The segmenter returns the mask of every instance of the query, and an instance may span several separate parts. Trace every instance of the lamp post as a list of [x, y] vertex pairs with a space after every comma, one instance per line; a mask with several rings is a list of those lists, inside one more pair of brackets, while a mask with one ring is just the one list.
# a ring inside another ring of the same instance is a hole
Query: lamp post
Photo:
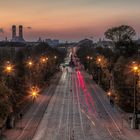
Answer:
[[13, 70], [14, 69], [12, 64], [8, 61], [5, 66], [4, 70], [7, 75], [8, 79], [8, 88], [10, 85], [10, 75], [12, 74]]
[[31, 69], [33, 65], [33, 61], [31, 60], [30, 59], [27, 63], [27, 64], [29, 68], [29, 75], [30, 85], [29, 85], [31, 88]]
[[41, 57], [40, 60], [41, 63], [43, 64], [47, 63], [48, 59], [47, 57]]
[[109, 97], [109, 101], [111, 97], [111, 92], [110, 90], [107, 94], [107, 96]]
[[90, 57], [89, 62], [89, 73], [92, 74], [91, 67], [91, 63], [93, 59], [93, 57]]
[[41, 69], [40, 70], [43, 75], [45, 75], [45, 78], [44, 78], [46, 81], [46, 73], [47, 67], [48, 57], [44, 57], [46, 56], [40, 58], [40, 65]]
[[5, 66], [5, 71], [8, 75], [9, 74], [13, 71], [13, 66], [14, 65], [10, 64], [9, 60]]
[[30, 93], [29, 91], [31, 98], [32, 96], [33, 103], [38, 96], [39, 94], [39, 88], [38, 87], [34, 87], [34, 86], [30, 88]]
[[98, 85], [100, 85], [100, 80], [101, 76], [100, 73], [101, 75], [100, 70], [100, 64], [102, 60], [101, 58], [97, 58], [97, 61], [99, 65], [98, 68]]
[[54, 56], [54, 59], [57, 59], [57, 56]]
[[91, 73], [91, 62], [93, 59], [93, 57], [88, 56], [86, 57], [88, 62], [87, 68], [88, 66], [88, 72]]
[[134, 86], [134, 103], [133, 116], [133, 127], [134, 129], [138, 129], [138, 120], [137, 107], [137, 78], [138, 66], [134, 65], [136, 66], [133, 66], [133, 70], [134, 74], [133, 78]]
[[90, 57], [88, 56], [86, 57], [88, 62], [87, 65], [87, 71], [89, 71], [88, 67], [89, 65], [89, 61]]

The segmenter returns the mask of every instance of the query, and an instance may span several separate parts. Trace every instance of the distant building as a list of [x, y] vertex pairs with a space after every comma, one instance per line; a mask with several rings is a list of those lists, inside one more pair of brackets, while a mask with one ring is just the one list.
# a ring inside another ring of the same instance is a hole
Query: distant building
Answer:
[[84, 39], [80, 41], [79, 42], [77, 46], [85, 46], [86, 47], [87, 46], [92, 47], [93, 45], [93, 41], [89, 39]]
[[54, 47], [58, 47], [59, 45], [59, 40], [46, 39], [45, 42], [48, 43], [49, 46]]
[[99, 41], [94, 45], [97, 47], [108, 48], [113, 49], [114, 47], [114, 45], [112, 41], [103, 40], [99, 39]]
[[40, 36], [37, 42], [39, 43], [43, 42], [41, 38]]
[[16, 32], [16, 25], [13, 25], [12, 28], [12, 38], [11, 42], [25, 42], [24, 38], [23, 37], [23, 26], [21, 25], [19, 25], [19, 35], [17, 37]]

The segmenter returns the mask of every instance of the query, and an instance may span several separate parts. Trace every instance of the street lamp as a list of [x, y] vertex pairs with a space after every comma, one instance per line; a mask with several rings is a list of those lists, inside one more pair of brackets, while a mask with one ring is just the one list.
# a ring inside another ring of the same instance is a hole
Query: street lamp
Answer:
[[54, 56], [54, 59], [57, 59], [57, 56]]
[[7, 66], [6, 68], [6, 72], [9, 73], [12, 71], [12, 67], [11, 66]]
[[11, 74], [13, 70], [13, 65], [8, 62], [7, 63], [5, 66], [4, 70], [9, 76], [10, 72]]
[[132, 67], [134, 74], [134, 79], [133, 77], [134, 83], [134, 104], [133, 117], [133, 127], [134, 129], [138, 129], [138, 122], [137, 109], [137, 78], [136, 78], [138, 70], [139, 69], [137, 65], [135, 65]]
[[94, 59], [93, 58], [93, 57], [88, 56], [86, 57], [88, 62], [87, 64], [88, 70], [89, 74], [90, 72], [90, 60]]
[[101, 58], [98, 58], [98, 62], [101, 62]]
[[32, 67], [33, 63], [31, 60], [29, 61], [27, 62], [29, 63], [27, 63], [29, 67]]
[[98, 69], [98, 85], [100, 85], [100, 77], [101, 79], [100, 70], [100, 65], [102, 60], [99, 56], [97, 59]]
[[93, 57], [90, 57], [90, 60], [93, 60]]
[[138, 66], [134, 66], [133, 68], [134, 72], [137, 72], [138, 68]]
[[38, 97], [39, 93], [39, 89], [40, 88], [36, 87], [33, 86], [30, 90], [30, 96], [31, 96], [33, 101]]
[[48, 59], [50, 58], [46, 57], [46, 61], [48, 61]]
[[31, 67], [33, 66], [33, 62], [34, 61], [30, 60], [28, 62], [27, 60], [27, 65], [29, 68], [29, 74], [30, 86], [31, 88]]
[[88, 61], [90, 58], [88, 55], [87, 57]]
[[110, 90], [107, 94], [110, 99], [111, 94]]
[[14, 66], [15, 65], [13, 65], [8, 61], [7, 61], [4, 67], [4, 71], [7, 76], [7, 82], [8, 88], [10, 85], [10, 81], [12, 80], [10, 80], [12, 73], [13, 75]]
[[44, 57], [43, 56], [40, 60], [41, 63], [46, 63], [47, 59]]

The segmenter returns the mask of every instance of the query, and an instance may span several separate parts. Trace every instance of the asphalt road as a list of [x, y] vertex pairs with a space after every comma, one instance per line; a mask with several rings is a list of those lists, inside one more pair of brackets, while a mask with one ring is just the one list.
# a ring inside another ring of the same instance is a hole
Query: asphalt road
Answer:
[[[69, 67], [67, 71], [65, 68], [62, 73], [58, 75], [54, 78], [52, 80], [51, 86], [44, 91], [34, 103], [30, 109], [25, 115], [21, 124], [21, 120], [14, 130], [10, 130], [7, 132], [5, 134], [8, 140], [130, 140], [134, 139], [135, 140], [139, 140], [139, 137], [131, 137], [130, 131], [126, 131], [125, 125], [124, 127], [122, 116], [117, 112], [115, 108], [111, 106], [107, 97], [104, 91], [95, 83], [91, 80], [89, 75], [84, 71], [80, 70], [76, 70]], [[19, 128], [22, 126], [22, 129]]]
[[106, 98], [100, 94], [103, 92], [95, 83], [93, 84], [89, 78], [85, 73], [80, 71], [76, 71], [73, 69], [69, 68], [69, 70], [62, 73], [62, 76], [57, 86], [54, 94], [51, 100], [39, 126], [32, 140], [128, 140], [126, 136], [123, 133], [121, 127], [121, 120], [121, 116], [113, 117], [114, 109], [110, 105]]

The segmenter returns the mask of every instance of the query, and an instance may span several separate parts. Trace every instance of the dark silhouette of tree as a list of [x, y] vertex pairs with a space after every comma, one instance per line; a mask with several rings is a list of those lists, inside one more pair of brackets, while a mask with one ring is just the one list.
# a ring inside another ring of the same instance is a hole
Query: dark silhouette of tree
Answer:
[[108, 39], [112, 40], [114, 43], [115, 47], [114, 49], [118, 55], [122, 55], [123, 56], [128, 57], [132, 56], [137, 53], [138, 49], [137, 45], [136, 44], [135, 42], [134, 44], [133, 38], [136, 34], [135, 30], [130, 26], [126, 25], [120, 25], [122, 26], [115, 27], [108, 29], [105, 33], [105, 37]]
[[135, 30], [130, 26], [126, 25], [122, 25], [118, 27], [114, 27], [109, 29], [105, 32], [105, 36], [106, 38], [111, 40], [116, 43], [124, 41], [132, 41], [133, 38], [136, 34]]

